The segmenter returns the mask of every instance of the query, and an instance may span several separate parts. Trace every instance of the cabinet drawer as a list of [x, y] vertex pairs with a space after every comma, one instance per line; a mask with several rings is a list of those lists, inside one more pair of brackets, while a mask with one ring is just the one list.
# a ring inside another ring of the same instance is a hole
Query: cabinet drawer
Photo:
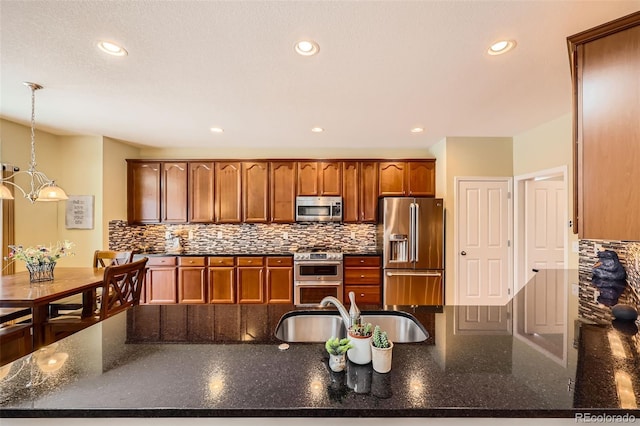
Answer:
[[344, 265], [348, 267], [350, 266], [357, 267], [369, 267], [380, 266], [381, 262], [379, 256], [346, 256], [344, 259]]
[[281, 266], [283, 267], [288, 266], [292, 266], [293, 264], [293, 258], [289, 256], [274, 256], [272, 257], [268, 257], [266, 258], [266, 262], [267, 266], [277, 267]]
[[192, 266], [194, 267], [199, 266], [203, 267], [206, 263], [206, 258], [204, 257], [178, 257], [178, 265], [181, 266]]
[[366, 284], [375, 284], [379, 285], [381, 283], [380, 276], [381, 278], [380, 268], [345, 268], [344, 273], [344, 280], [345, 284], [355, 284], [359, 285]]
[[344, 286], [344, 299], [345, 305], [350, 304], [349, 292], [353, 291], [355, 294], [355, 300], [357, 305], [364, 304], [375, 304], [377, 305], [381, 303], [381, 297], [380, 286], [348, 286]]
[[208, 264], [210, 267], [223, 266], [234, 266], [234, 257], [209, 257], [208, 260]]
[[262, 257], [238, 257], [237, 260], [237, 265], [240, 266], [262, 266], [264, 262], [264, 258]]
[[147, 266], [175, 266], [177, 262], [177, 258], [175, 256], [165, 257], [160, 257], [150, 256], [148, 259]]

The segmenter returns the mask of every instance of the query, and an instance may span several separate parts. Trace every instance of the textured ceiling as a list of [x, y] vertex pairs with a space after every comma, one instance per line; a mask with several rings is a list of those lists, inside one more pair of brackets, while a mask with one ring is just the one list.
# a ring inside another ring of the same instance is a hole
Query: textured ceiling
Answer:
[[[20, 83], [31, 80], [46, 87], [36, 94], [37, 127], [59, 134], [95, 134], [157, 147], [261, 147], [285, 148], [310, 145], [330, 148], [425, 147], [447, 136], [512, 136], [569, 112], [571, 92], [566, 37], [640, 9], [639, 1], [173, 1], [1, 1], [0, 116], [27, 124], [31, 108], [29, 90]], [[494, 40], [512, 37], [518, 44], [514, 51], [502, 56], [487, 56], [486, 49]], [[108, 57], [94, 46], [102, 38], [123, 44], [129, 52], [128, 57]], [[303, 58], [294, 52], [293, 44], [305, 36], [320, 44], [320, 54]], [[226, 129], [220, 136], [209, 132], [213, 125]], [[408, 132], [417, 125], [427, 129], [422, 135]], [[309, 132], [314, 125], [327, 129], [322, 135]]]

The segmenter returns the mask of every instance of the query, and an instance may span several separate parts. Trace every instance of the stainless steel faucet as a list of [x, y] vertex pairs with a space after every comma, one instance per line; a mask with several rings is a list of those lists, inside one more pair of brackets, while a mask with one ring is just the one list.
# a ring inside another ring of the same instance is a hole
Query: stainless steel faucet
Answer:
[[347, 329], [354, 325], [360, 324], [360, 317], [361, 313], [355, 302], [355, 296], [354, 292], [349, 292], [349, 297], [351, 304], [350, 308], [348, 312], [343, 304], [336, 298], [332, 296], [328, 296], [322, 299], [319, 306], [325, 307], [332, 304], [337, 308], [342, 318], [344, 324]]

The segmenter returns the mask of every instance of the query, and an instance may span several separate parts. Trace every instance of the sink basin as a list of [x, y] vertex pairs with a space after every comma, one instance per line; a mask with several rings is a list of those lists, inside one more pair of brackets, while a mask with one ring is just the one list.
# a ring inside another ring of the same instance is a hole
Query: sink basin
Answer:
[[[291, 311], [282, 316], [276, 327], [275, 337], [286, 342], [324, 342], [331, 337], [346, 337], [346, 330], [341, 317], [337, 313], [317, 310], [319, 311]], [[427, 339], [429, 334], [416, 318], [410, 314], [398, 311], [362, 311], [361, 316], [362, 322], [368, 322], [381, 327], [387, 333], [390, 340], [395, 343], [412, 343], [421, 342]]]

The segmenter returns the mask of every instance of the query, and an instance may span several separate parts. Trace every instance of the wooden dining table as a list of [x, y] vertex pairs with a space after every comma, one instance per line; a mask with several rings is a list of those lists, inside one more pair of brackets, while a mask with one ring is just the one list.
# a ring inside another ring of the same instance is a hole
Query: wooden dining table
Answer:
[[49, 305], [53, 302], [75, 295], [82, 294], [82, 301], [83, 307], [82, 316], [92, 316], [94, 311], [96, 290], [103, 285], [104, 268], [82, 267], [56, 267], [54, 271], [54, 280], [31, 284], [27, 270], [10, 275], [0, 275], [0, 307], [11, 308], [28, 308], [32, 309], [33, 345], [34, 350], [45, 345], [44, 324], [49, 316]]

